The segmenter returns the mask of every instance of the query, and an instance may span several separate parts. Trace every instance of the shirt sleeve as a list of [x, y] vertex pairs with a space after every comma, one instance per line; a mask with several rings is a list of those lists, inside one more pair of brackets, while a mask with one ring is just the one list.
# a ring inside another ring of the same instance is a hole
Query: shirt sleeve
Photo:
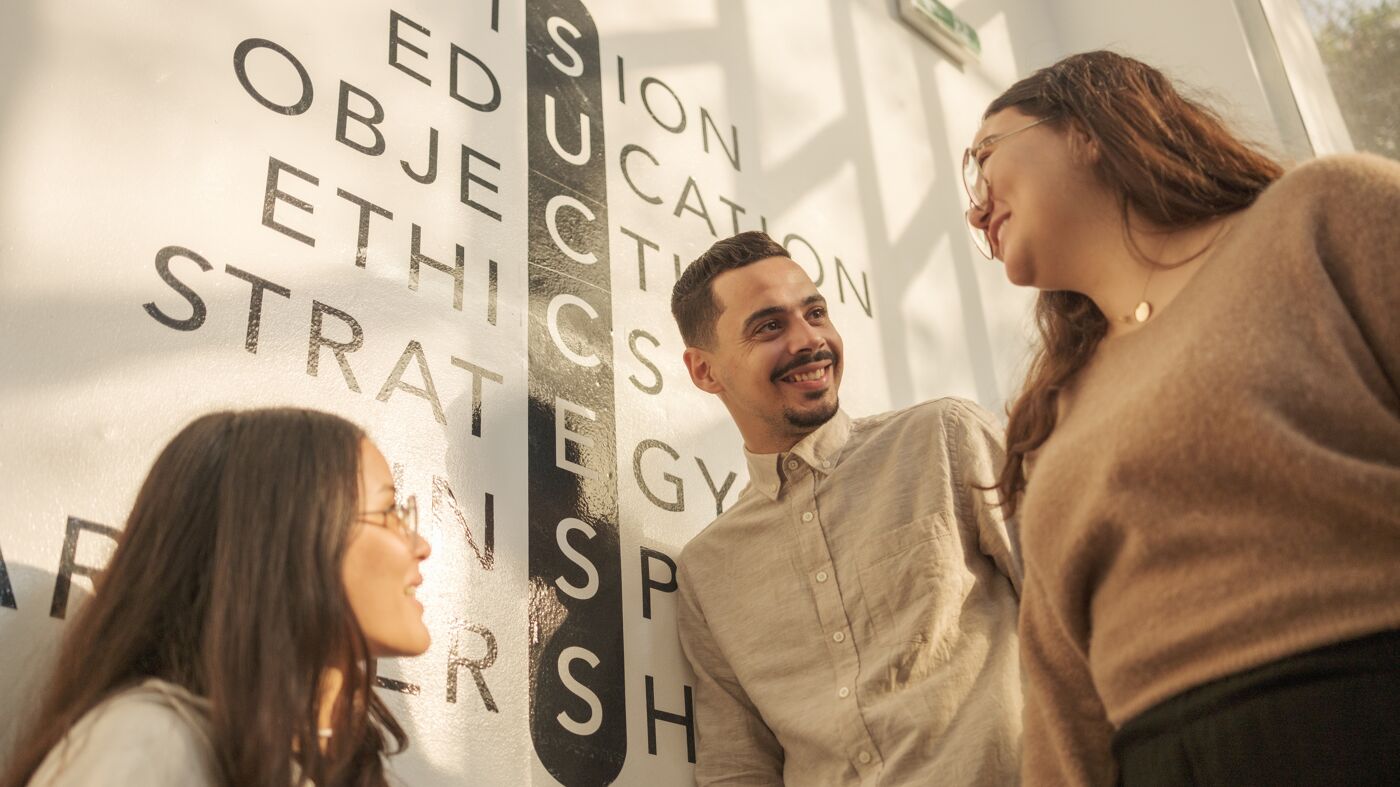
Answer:
[[1350, 155], [1326, 158], [1313, 163], [1324, 182], [1321, 192], [1322, 213], [1320, 253], [1333, 285], [1393, 389], [1400, 394], [1400, 290], [1400, 163], [1372, 155]]
[[1114, 727], [1108, 719], [1090, 675], [1086, 653], [1081, 650], [1049, 604], [1032, 571], [1022, 597], [1019, 632], [1024, 679], [1024, 713], [1022, 787], [1062, 787], [1067, 784], [1088, 787], [1109, 787], [1116, 783], [1117, 767], [1110, 748]]
[[678, 571], [679, 593], [678, 627], [682, 649], [695, 674], [697, 757], [695, 772], [697, 787], [716, 785], [744, 785], [781, 787], [784, 755], [781, 746], [750, 700], [715, 642], [704, 615], [691, 589], [683, 558]]
[[212, 770], [211, 753], [197, 732], [173, 710], [160, 704], [137, 698], [119, 698], [93, 710], [51, 751], [30, 782], [31, 787], [126, 787], [137, 784], [147, 787], [213, 787], [218, 783]]
[[969, 402], [955, 401], [955, 405], [949, 412], [953, 417], [947, 426], [954, 452], [950, 466], [954, 482], [958, 516], [976, 523], [980, 550], [987, 555], [1010, 581], [1018, 596], [1022, 593], [1023, 569], [1021, 560], [1018, 524], [1015, 517], [1006, 517], [994, 489], [986, 489], [994, 484], [1005, 458], [1001, 428], [986, 410]]

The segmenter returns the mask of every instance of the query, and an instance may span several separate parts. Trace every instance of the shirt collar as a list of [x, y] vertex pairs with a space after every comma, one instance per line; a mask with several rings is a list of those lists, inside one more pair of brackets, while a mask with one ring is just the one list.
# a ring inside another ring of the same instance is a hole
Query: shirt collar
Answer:
[[839, 408], [835, 415], [819, 428], [805, 437], [786, 453], [756, 454], [744, 448], [751, 484], [771, 500], [777, 501], [785, 478], [780, 465], [784, 459], [798, 459], [819, 474], [827, 475], [837, 466], [840, 455], [850, 437], [851, 419]]

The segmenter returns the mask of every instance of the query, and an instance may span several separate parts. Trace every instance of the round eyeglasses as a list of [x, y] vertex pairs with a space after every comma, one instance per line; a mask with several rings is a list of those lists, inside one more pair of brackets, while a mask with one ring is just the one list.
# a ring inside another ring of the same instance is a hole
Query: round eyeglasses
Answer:
[[974, 146], [964, 150], [961, 169], [963, 184], [972, 206], [965, 212], [965, 219], [973, 240], [979, 251], [984, 257], [991, 259], [993, 255], [990, 240], [985, 231], [974, 224], [974, 214], [984, 211], [988, 206], [990, 187], [989, 181], [982, 167], [983, 154], [994, 144], [998, 143], [1014, 135], [1050, 120], [1050, 115], [1003, 134], [990, 135]]
[[398, 533], [402, 537], [411, 545], [415, 540], [418, 533], [418, 508], [415, 495], [408, 495], [401, 504], [397, 502], [392, 506], [384, 511], [369, 512], [361, 514], [357, 521], [377, 525]]

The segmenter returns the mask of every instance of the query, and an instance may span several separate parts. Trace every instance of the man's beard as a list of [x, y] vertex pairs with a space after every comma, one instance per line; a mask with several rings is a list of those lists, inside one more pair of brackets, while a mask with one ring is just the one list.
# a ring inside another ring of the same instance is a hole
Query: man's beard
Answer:
[[823, 425], [835, 415], [839, 408], [839, 398], [827, 406], [811, 411], [801, 411], [790, 408], [784, 408], [783, 416], [788, 425], [806, 432], [813, 430]]

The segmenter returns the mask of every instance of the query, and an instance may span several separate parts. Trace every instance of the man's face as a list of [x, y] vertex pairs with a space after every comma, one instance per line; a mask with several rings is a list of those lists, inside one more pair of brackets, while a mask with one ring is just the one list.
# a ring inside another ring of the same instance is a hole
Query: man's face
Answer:
[[831, 418], [837, 411], [842, 365], [842, 339], [829, 318], [826, 303], [802, 268], [786, 257], [773, 257], [718, 275], [711, 284], [718, 311], [713, 347], [698, 352], [701, 369], [692, 363], [692, 374], [701, 387], [719, 395], [729, 409], [752, 451], [784, 450]]

